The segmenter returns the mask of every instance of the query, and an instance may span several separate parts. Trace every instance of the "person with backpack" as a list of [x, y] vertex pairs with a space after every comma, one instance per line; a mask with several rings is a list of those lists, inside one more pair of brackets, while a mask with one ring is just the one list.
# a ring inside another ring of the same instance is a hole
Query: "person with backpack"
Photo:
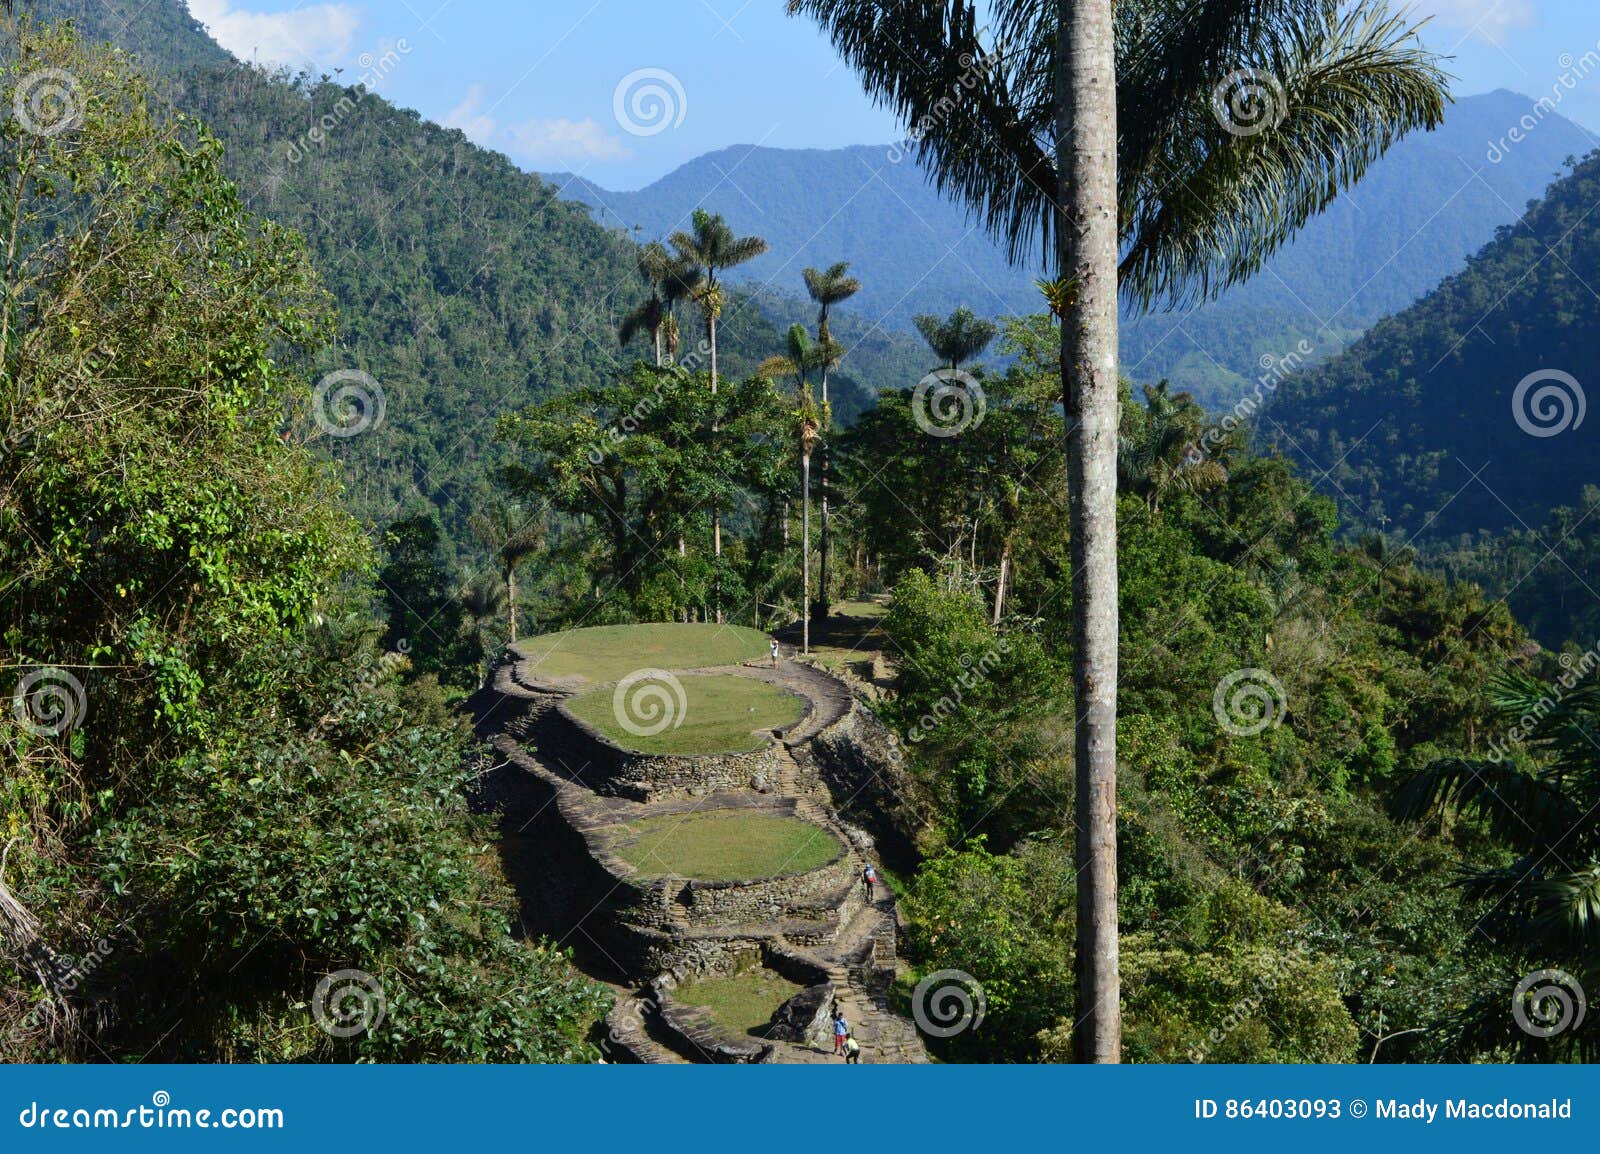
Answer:
[[836, 1006], [834, 1013], [833, 1026], [835, 1047], [834, 1052], [835, 1056], [845, 1051], [846, 1042], [850, 1035], [850, 1030], [842, 1010]]
[[874, 901], [874, 889], [878, 879], [873, 865], [869, 862], [865, 865], [862, 875], [866, 893], [866, 898], [869, 904]]

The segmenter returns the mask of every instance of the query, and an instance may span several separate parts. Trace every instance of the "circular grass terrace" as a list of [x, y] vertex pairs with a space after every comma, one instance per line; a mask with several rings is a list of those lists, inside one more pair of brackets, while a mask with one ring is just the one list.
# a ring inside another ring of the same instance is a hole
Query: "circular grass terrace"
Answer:
[[591, 684], [613, 683], [640, 669], [682, 670], [743, 663], [769, 656], [769, 637], [759, 631], [739, 626], [709, 624], [656, 623], [650, 624], [592, 627], [552, 633], [521, 641], [514, 648], [526, 661], [534, 677], [550, 681], [574, 679]]
[[731, 975], [707, 977], [677, 985], [672, 994], [673, 1000], [685, 1005], [706, 1007], [720, 1025], [737, 1035], [767, 1036], [772, 1016], [780, 1006], [805, 988], [767, 969], [752, 969]]
[[769, 744], [771, 730], [786, 728], [804, 717], [808, 703], [798, 695], [752, 678], [729, 674], [639, 679], [593, 689], [564, 703], [571, 715], [622, 748], [648, 755], [710, 755], [754, 752]]
[[634, 867], [642, 878], [677, 877], [707, 881], [735, 881], [805, 873], [833, 862], [842, 852], [842, 844], [824, 829], [797, 818], [739, 810], [715, 810], [663, 815], [624, 824], [625, 834], [612, 846], [611, 852]]

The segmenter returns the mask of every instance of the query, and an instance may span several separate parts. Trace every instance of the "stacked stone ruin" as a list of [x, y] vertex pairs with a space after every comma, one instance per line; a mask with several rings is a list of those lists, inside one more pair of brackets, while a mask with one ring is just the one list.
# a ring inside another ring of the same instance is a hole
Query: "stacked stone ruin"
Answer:
[[[749, 666], [676, 671], [684, 675], [727, 674], [760, 679], [805, 698], [806, 715], [751, 753], [698, 755], [646, 755], [617, 746], [564, 708], [581, 686], [541, 678], [525, 654], [512, 651], [477, 704], [479, 729], [499, 756], [484, 785], [484, 797], [520, 839], [524, 890], [537, 889], [549, 934], [596, 951], [632, 990], [614, 1007], [602, 1046], [611, 1060], [646, 1062], [819, 1062], [832, 1058], [831, 1012], [838, 1003], [870, 1062], [923, 1062], [928, 1058], [913, 1024], [890, 1009], [888, 993], [895, 973], [899, 913], [886, 885], [869, 905], [860, 879], [864, 865], [878, 860], [873, 836], [864, 827], [887, 808], [883, 728], [842, 682], [810, 665], [788, 662], [779, 670]], [[834, 837], [839, 851], [830, 862], [804, 872], [726, 881], [644, 876], [614, 851], [630, 834], [623, 824], [663, 815], [741, 809], [813, 823]], [[681, 983], [761, 966], [804, 989], [777, 1011], [763, 1037], [735, 1034], [705, 1010], [674, 999]]]

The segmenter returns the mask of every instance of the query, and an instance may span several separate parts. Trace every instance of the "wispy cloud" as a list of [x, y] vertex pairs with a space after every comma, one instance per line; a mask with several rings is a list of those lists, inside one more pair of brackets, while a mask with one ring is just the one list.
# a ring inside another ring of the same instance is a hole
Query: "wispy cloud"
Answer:
[[187, 0], [189, 11], [222, 47], [241, 59], [272, 66], [328, 68], [347, 59], [361, 19], [356, 8], [345, 3], [324, 3], [278, 13], [253, 12], [240, 7], [232, 0]]
[[484, 106], [485, 91], [481, 84], [472, 84], [462, 99], [444, 118], [444, 125], [459, 129], [478, 145], [500, 149], [519, 162], [533, 166], [556, 163], [569, 164], [580, 162], [622, 160], [631, 155], [622, 138], [592, 118], [535, 118], [502, 126]]
[[620, 137], [604, 128], [592, 118], [577, 120], [558, 118], [554, 119], [535, 119], [509, 126], [506, 131], [508, 151], [516, 158], [533, 162], [570, 162], [588, 160], [621, 160], [631, 155]]
[[485, 147], [491, 146], [497, 123], [491, 114], [481, 111], [484, 95], [483, 85], [473, 83], [462, 100], [445, 116], [443, 122], [445, 126], [458, 129], [474, 142]]

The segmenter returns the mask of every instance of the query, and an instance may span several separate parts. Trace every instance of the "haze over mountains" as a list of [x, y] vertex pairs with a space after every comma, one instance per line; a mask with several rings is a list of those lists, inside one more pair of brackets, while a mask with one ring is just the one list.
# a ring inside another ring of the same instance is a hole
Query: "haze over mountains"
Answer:
[[[1167, 378], [1211, 404], [1226, 403], [1259, 374], [1263, 355], [1281, 356], [1306, 339], [1318, 355], [1328, 355], [1385, 315], [1403, 308], [1455, 270], [1561, 174], [1565, 162], [1600, 143], [1590, 132], [1552, 112], [1519, 143], [1504, 148], [1507, 131], [1533, 108], [1531, 98], [1500, 90], [1457, 102], [1438, 131], [1404, 141], [1376, 165], [1352, 195], [1342, 196], [1252, 281], [1199, 310], [1128, 319], [1123, 334], [1125, 370], [1138, 381]], [[914, 161], [892, 146], [813, 150], [736, 146], [705, 155], [641, 190], [615, 193], [574, 175], [551, 174], [565, 196], [590, 205], [599, 223], [654, 238], [679, 227], [698, 204], [723, 213], [738, 231], [766, 237], [770, 254], [737, 271], [737, 280], [759, 280], [782, 292], [799, 292], [801, 267], [848, 259], [865, 286], [848, 308], [890, 328], [906, 328], [915, 313], [948, 311], [961, 303], [990, 314], [1040, 311], [1034, 270], [1013, 268], [963, 210], [933, 190]]]

